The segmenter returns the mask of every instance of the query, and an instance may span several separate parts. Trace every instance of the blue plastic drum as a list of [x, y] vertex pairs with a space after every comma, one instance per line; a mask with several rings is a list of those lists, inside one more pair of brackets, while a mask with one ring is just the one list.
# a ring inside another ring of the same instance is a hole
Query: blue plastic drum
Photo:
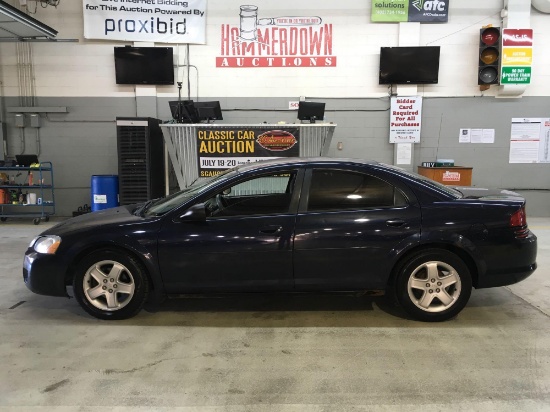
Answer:
[[117, 207], [118, 205], [118, 195], [119, 187], [117, 175], [93, 175], [91, 178], [91, 211], [93, 212], [110, 208]]

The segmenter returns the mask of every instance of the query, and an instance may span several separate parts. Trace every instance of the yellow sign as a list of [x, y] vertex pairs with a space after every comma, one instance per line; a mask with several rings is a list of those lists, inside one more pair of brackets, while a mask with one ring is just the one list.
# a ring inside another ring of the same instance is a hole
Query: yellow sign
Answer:
[[528, 47], [503, 47], [502, 54], [502, 66], [532, 66], [532, 48]]

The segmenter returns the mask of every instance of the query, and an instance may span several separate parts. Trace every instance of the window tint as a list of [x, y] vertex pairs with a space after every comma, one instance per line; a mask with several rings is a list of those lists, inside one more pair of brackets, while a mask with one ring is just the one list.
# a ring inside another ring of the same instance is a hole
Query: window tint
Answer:
[[288, 212], [292, 195], [296, 172], [289, 172], [264, 175], [244, 181], [229, 187], [226, 187], [206, 202], [207, 216], [214, 217], [277, 214]]
[[400, 190], [376, 177], [360, 173], [331, 170], [314, 170], [313, 172], [308, 203], [308, 211], [330, 210], [361, 209], [384, 207], [402, 206], [407, 204], [405, 197]]

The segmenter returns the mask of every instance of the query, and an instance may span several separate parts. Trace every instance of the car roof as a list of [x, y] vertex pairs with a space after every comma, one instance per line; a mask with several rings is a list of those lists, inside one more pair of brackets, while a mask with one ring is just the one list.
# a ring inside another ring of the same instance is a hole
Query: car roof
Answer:
[[364, 159], [348, 158], [309, 157], [287, 157], [283, 158], [278, 158], [251, 163], [240, 166], [236, 169], [240, 172], [248, 172], [268, 166], [305, 166], [309, 165], [313, 166], [318, 165], [354, 165], [382, 165], [378, 162]]

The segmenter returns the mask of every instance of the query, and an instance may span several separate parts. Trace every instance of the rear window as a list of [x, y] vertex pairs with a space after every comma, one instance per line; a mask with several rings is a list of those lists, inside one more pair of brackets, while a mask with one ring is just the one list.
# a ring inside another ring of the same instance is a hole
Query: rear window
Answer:
[[425, 184], [456, 199], [462, 198], [463, 196], [461, 192], [449, 186], [444, 185], [440, 183], [426, 177], [413, 172], [406, 171], [398, 167], [384, 164], [383, 167], [394, 170], [405, 176], [409, 177], [415, 180], [420, 181]]
[[372, 208], [398, 207], [407, 205], [406, 199], [399, 189], [388, 183], [374, 176], [350, 171], [328, 170], [313, 170], [308, 205], [308, 211], [353, 210], [360, 210]]

